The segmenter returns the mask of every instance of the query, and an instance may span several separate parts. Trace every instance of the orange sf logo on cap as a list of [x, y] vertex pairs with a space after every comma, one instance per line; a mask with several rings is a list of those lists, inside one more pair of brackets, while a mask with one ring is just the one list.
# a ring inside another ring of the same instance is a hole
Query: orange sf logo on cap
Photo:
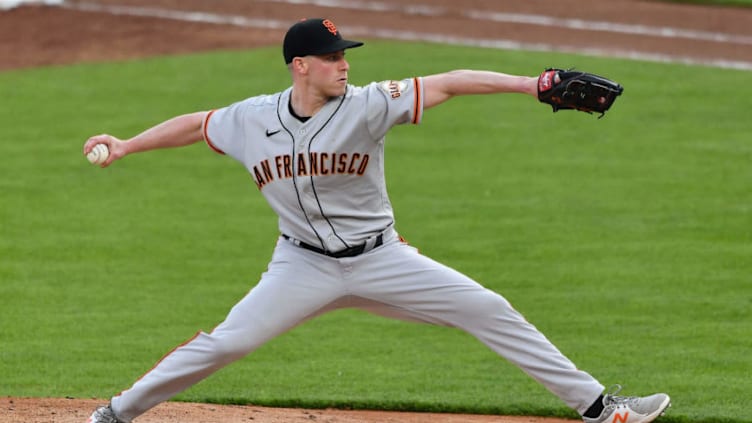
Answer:
[[327, 19], [322, 22], [323, 24], [331, 34], [336, 35], [337, 35], [338, 30], [333, 22]]

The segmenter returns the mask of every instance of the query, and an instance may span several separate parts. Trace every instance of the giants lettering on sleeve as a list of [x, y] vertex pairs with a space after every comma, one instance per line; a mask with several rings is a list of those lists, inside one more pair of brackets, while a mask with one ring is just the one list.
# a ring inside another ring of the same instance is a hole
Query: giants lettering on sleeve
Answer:
[[342, 153], [312, 152], [308, 154], [298, 153], [295, 159], [289, 154], [275, 156], [274, 158], [263, 160], [252, 167], [251, 173], [259, 191], [266, 185], [276, 180], [290, 179], [294, 175], [298, 177], [315, 176], [350, 175], [361, 176], [365, 174], [370, 158], [368, 154], [354, 153]]

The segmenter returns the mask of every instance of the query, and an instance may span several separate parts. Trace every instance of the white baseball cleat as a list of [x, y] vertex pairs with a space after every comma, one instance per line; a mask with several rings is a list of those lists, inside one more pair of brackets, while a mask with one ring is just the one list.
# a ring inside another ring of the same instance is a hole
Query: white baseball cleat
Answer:
[[666, 409], [670, 406], [670, 398], [667, 394], [659, 393], [644, 397], [635, 397], [619, 396], [615, 395], [621, 390], [621, 386], [617, 386], [613, 393], [608, 393], [603, 396], [603, 402], [604, 408], [599, 417], [591, 418], [583, 417], [584, 423], [647, 423], [651, 422], [663, 414]]
[[124, 421], [119, 419], [118, 419], [110, 405], [102, 406], [96, 409], [86, 422], [88, 423], [128, 423]]

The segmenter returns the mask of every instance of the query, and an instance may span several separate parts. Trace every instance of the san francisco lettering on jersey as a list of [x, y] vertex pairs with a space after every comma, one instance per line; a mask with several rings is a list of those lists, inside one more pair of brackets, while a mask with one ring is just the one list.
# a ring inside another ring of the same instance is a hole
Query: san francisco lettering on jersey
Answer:
[[280, 155], [264, 160], [253, 166], [252, 172], [255, 183], [260, 190], [267, 184], [277, 179], [288, 179], [292, 177], [342, 175], [354, 175], [361, 176], [366, 172], [369, 161], [369, 154], [354, 153], [320, 152], [312, 152], [308, 153], [298, 153], [294, 161], [291, 154]]

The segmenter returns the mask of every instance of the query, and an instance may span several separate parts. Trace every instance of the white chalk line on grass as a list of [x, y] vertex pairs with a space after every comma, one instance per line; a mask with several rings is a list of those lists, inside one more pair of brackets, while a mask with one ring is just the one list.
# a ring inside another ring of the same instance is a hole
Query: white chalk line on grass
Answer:
[[[349, 34], [364, 37], [389, 39], [405, 41], [420, 41], [456, 45], [511, 50], [550, 52], [562, 52], [603, 57], [611, 57], [645, 61], [708, 66], [722, 68], [752, 71], [752, 62], [717, 59], [701, 59], [664, 54], [625, 50], [556, 45], [544, 43], [528, 43], [504, 39], [487, 39], [455, 36], [423, 32], [379, 29], [361, 26], [356, 27], [340, 26]], [[264, 18], [255, 18], [237, 15], [226, 15], [213, 13], [118, 5], [109, 5], [86, 2], [63, 2], [60, 7], [86, 12], [94, 12], [175, 20], [179, 21], [227, 25], [252, 28], [286, 30], [291, 22]], [[266, 0], [295, 4], [332, 5], [342, 3], [353, 9], [361, 5], [366, 10], [382, 10], [387, 7], [394, 7], [385, 3], [352, 1], [344, 2], [337, 0]], [[409, 13], [429, 15], [442, 12], [440, 8], [413, 5], [398, 10], [409, 10]], [[599, 27], [605, 28], [607, 23], [603, 22], [597, 23]], [[664, 37], [669, 37], [668, 32], [664, 31]]]
[[[463, 9], [460, 15], [474, 20], [534, 25], [548, 27], [556, 27], [577, 30], [620, 33], [624, 34], [673, 38], [683, 38], [701, 41], [724, 42], [752, 45], [752, 36], [739, 35], [717, 32], [692, 30], [662, 26], [653, 26], [634, 24], [626, 24], [604, 21], [596, 21], [567, 18], [558, 18], [545, 15], [531, 14], [506, 13], [487, 10]], [[312, 5], [324, 7], [348, 9], [362, 11], [389, 12], [396, 12], [409, 15], [437, 17], [450, 16], [449, 10], [444, 7], [420, 4], [413, 4], [405, 5], [371, 1], [349, 0], [259, 0], [264, 2], [300, 5]]]

